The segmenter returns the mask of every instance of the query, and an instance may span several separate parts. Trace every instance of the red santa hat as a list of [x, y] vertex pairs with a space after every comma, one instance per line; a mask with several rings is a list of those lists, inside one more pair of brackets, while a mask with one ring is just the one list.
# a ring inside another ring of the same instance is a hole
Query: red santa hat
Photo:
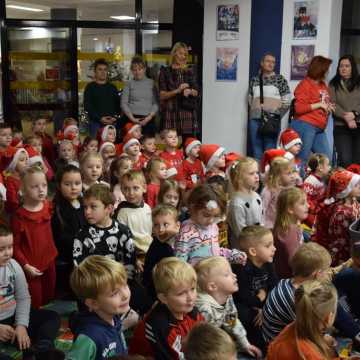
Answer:
[[271, 166], [271, 162], [277, 157], [283, 157], [290, 161], [290, 160], [294, 159], [294, 155], [284, 150], [285, 149], [269, 149], [265, 151], [262, 159], [261, 164], [262, 172], [267, 172]]
[[236, 152], [230, 152], [226, 154], [225, 155], [225, 167], [227, 170], [229, 166], [236, 161], [240, 160], [242, 158], [241, 154], [240, 154]]
[[27, 151], [23, 148], [21, 148], [9, 147], [6, 151], [2, 156], [1, 161], [1, 166], [3, 170], [8, 171], [14, 171], [16, 167], [18, 161], [21, 154], [24, 153], [28, 155]]
[[343, 199], [347, 197], [351, 192], [356, 185], [360, 182], [360, 175], [347, 170], [339, 170], [334, 172], [331, 176], [329, 180], [327, 191], [327, 198], [325, 201], [326, 204], [331, 204], [337, 199]]
[[347, 169], [347, 170], [352, 172], [356, 174], [360, 174], [360, 165], [358, 164], [352, 164], [348, 166]]
[[288, 150], [293, 146], [298, 144], [302, 145], [302, 141], [298, 133], [294, 130], [290, 128], [287, 128], [281, 133], [280, 138], [280, 145], [283, 149]]
[[185, 152], [186, 155], [189, 155], [192, 149], [196, 146], [201, 145], [201, 143], [198, 139], [190, 137], [188, 138], [187, 138], [184, 144]]
[[102, 153], [107, 146], [111, 146], [116, 150], [115, 144], [114, 143], [105, 141], [106, 142], [101, 143], [99, 149], [99, 153], [102, 154]]
[[73, 132], [79, 132], [79, 129], [77, 125], [73, 124], [69, 124], [63, 128], [64, 139], [73, 140], [74, 138]]
[[137, 128], [141, 128], [142, 127], [138, 124], [132, 123], [133, 122], [130, 122], [126, 123], [124, 127], [125, 135], [130, 134], [132, 134]]
[[32, 147], [31, 145], [27, 145], [25, 148], [29, 156], [28, 166], [31, 166], [35, 164], [40, 163], [44, 166], [44, 162], [42, 157], [37, 150]]
[[140, 144], [139, 140], [133, 137], [131, 133], [128, 133], [125, 137], [123, 141], [123, 151], [125, 152], [131, 145], [136, 144]]
[[98, 130], [97, 137], [99, 143], [108, 141], [108, 136], [109, 130], [114, 130], [116, 136], [116, 128], [112, 125], [106, 125]]
[[203, 144], [205, 145], [201, 145], [200, 152], [200, 158], [203, 162], [207, 170], [211, 169], [220, 158], [225, 152], [225, 148], [218, 146], [220, 145], [214, 144]]

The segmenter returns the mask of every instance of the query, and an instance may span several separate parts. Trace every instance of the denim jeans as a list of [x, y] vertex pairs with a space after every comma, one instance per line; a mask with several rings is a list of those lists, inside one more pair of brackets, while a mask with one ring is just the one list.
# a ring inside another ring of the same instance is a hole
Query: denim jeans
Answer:
[[261, 136], [257, 133], [261, 123], [261, 119], [256, 118], [252, 118], [249, 122], [249, 132], [252, 152], [252, 156], [259, 161], [261, 160], [263, 155], [264, 151], [269, 149], [276, 148], [278, 135], [272, 137], [268, 136]]
[[302, 141], [302, 148], [299, 157], [302, 162], [302, 167], [304, 167], [309, 157], [311, 152], [316, 153], [320, 153], [325, 154], [329, 159], [331, 163], [332, 159], [332, 153], [329, 146], [327, 135], [324, 130], [323, 130], [304, 121], [294, 119], [291, 123], [291, 128], [295, 130], [299, 135]]

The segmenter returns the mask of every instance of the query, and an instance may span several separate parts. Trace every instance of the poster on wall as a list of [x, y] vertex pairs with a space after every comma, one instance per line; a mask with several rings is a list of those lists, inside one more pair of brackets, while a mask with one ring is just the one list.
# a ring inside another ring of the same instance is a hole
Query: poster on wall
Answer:
[[239, 5], [218, 5], [217, 8], [217, 23], [216, 40], [220, 41], [227, 40], [234, 40], [239, 39]]
[[314, 0], [310, 1], [298, 1], [294, 3], [294, 18], [293, 39], [314, 39], [317, 37], [318, 25], [318, 14], [319, 4], [318, 0]]
[[238, 58], [239, 50], [238, 48], [222, 47], [216, 47], [216, 81], [236, 81], [237, 79]]
[[315, 45], [303, 45], [299, 46], [294, 44], [291, 48], [291, 71], [290, 80], [300, 80], [304, 79], [307, 73], [308, 66], [311, 60], [314, 55]]

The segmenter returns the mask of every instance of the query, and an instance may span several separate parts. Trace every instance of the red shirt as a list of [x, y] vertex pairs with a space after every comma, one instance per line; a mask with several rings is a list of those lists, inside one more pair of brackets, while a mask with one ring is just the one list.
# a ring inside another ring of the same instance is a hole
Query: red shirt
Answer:
[[322, 109], [311, 110], [311, 105], [320, 101], [329, 102], [330, 99], [329, 94], [328, 86], [323, 82], [318, 83], [308, 77], [307, 77], [299, 83], [296, 88], [294, 93], [295, 99], [295, 119], [299, 119], [321, 129], [325, 129], [327, 122], [328, 114]]
[[151, 160], [152, 156], [150, 156], [142, 152], [140, 157], [140, 161], [142, 169], [146, 168], [147, 165], [150, 160]]
[[41, 271], [45, 271], [55, 259], [58, 253], [54, 243], [51, 225], [51, 206], [50, 202], [46, 200], [42, 209], [36, 212], [31, 212], [22, 207], [17, 210], [12, 220], [12, 228], [14, 232], [14, 257], [22, 267], [27, 264], [34, 266]]
[[202, 163], [199, 159], [196, 159], [194, 163], [191, 162], [187, 159], [185, 159], [182, 164], [183, 172], [186, 183], [186, 189], [191, 189], [197, 184], [203, 182], [205, 177], [203, 164]]
[[4, 184], [7, 190], [6, 194], [7, 196], [5, 204], [5, 207], [6, 211], [12, 214], [19, 208], [20, 204], [19, 197], [19, 193], [21, 185], [21, 180], [20, 178], [10, 174], [10, 175], [6, 176], [5, 179], [5, 184]]
[[36, 135], [42, 138], [42, 152], [44, 156], [48, 161], [54, 169], [56, 156], [52, 137], [49, 135], [45, 133], [41, 134], [42, 133], [37, 133]]
[[182, 165], [184, 158], [183, 152], [181, 150], [177, 150], [173, 153], [169, 153], [171, 152], [165, 151], [161, 152], [159, 156], [163, 159], [165, 160], [168, 169], [173, 168], [175, 168], [177, 172], [175, 179], [178, 181], [184, 180], [183, 170]]
[[148, 205], [152, 208], [154, 208], [157, 204], [157, 197], [160, 190], [160, 184], [149, 183], [147, 186], [147, 191], [145, 195], [145, 200]]

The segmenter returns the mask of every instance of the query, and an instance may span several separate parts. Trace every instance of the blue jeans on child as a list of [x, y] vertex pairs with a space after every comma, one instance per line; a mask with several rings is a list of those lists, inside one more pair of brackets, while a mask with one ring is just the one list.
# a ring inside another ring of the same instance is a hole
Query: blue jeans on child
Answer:
[[329, 159], [331, 163], [332, 159], [332, 153], [330, 149], [327, 135], [324, 130], [323, 130], [304, 121], [294, 119], [291, 123], [291, 128], [295, 130], [299, 135], [302, 141], [302, 148], [299, 157], [302, 162], [302, 167], [304, 167], [308, 159], [311, 152], [325, 154]]
[[276, 148], [278, 135], [272, 137], [268, 136], [262, 136], [258, 134], [258, 130], [261, 124], [261, 119], [257, 118], [252, 118], [249, 122], [249, 132], [252, 152], [252, 156], [259, 161], [261, 160], [263, 155], [264, 151], [269, 149]]

